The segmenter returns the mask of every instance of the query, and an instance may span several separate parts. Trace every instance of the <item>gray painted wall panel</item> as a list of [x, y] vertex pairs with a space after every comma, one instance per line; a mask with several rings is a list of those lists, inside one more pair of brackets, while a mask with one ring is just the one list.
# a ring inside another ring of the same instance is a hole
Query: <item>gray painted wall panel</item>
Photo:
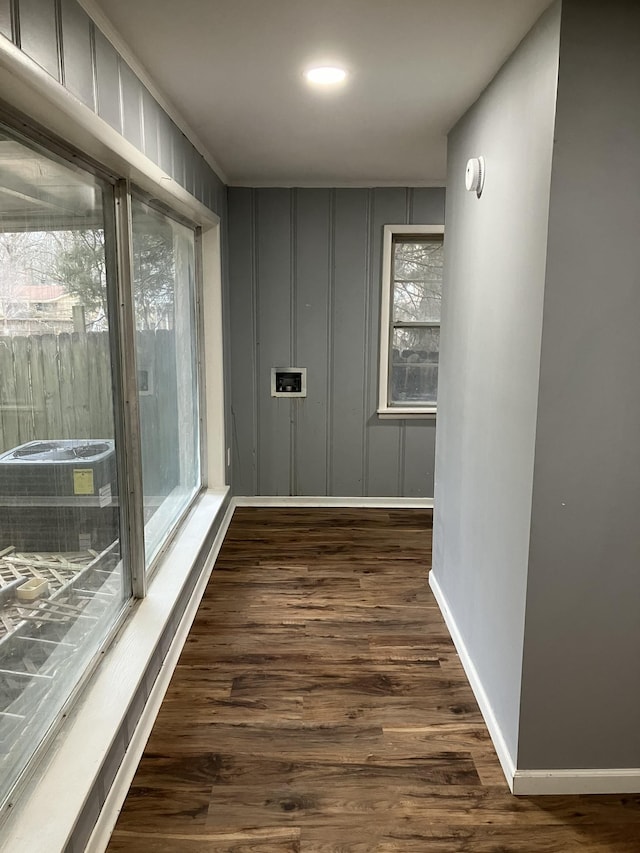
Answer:
[[[555, 4], [526, 38], [449, 137], [445, 266], [435, 489], [433, 574], [441, 587], [514, 763], [517, 755], [525, 607], [546, 252], [560, 24], [559, 4]], [[480, 199], [465, 190], [464, 177], [467, 159], [482, 154], [486, 161], [486, 184]], [[523, 157], [528, 167], [523, 181]]]
[[159, 167], [168, 175], [172, 175], [174, 166], [173, 159], [174, 131], [174, 125], [171, 119], [163, 110], [158, 109], [158, 125]]
[[370, 209], [373, 193], [368, 190], [347, 190], [337, 189], [335, 195], [334, 236], [334, 287], [332, 329], [333, 345], [331, 382], [332, 392], [330, 459], [330, 494], [340, 496], [359, 496], [364, 494], [365, 448], [365, 421], [367, 314], [370, 275], [369, 260]]
[[250, 495], [257, 493], [257, 406], [256, 335], [257, 315], [255, 303], [254, 274], [256, 256], [253, 190], [242, 188], [230, 193], [228, 212], [229, 249], [230, 265], [229, 275], [234, 284], [229, 289], [230, 333], [229, 337], [230, 357], [228, 366], [229, 380], [228, 386], [231, 391], [232, 473], [234, 488], [237, 494]]
[[119, 69], [119, 56], [109, 41], [96, 28], [95, 33], [96, 79], [98, 114], [121, 134], [122, 126], [120, 96]]
[[[401, 461], [403, 422], [378, 419], [376, 412], [378, 401], [379, 367], [381, 279], [380, 273], [371, 280], [369, 304], [368, 357], [367, 386], [368, 392], [366, 414], [368, 419], [367, 442], [367, 495], [399, 496], [402, 488], [401, 477], [404, 466]], [[370, 238], [370, 268], [381, 271], [383, 225], [388, 224], [404, 224], [408, 222], [409, 190], [401, 188], [374, 189], [373, 208]]]
[[57, 32], [56, 7], [55, 0], [20, 0], [19, 5], [21, 49], [51, 75], [56, 79], [60, 79], [58, 41]]
[[209, 168], [205, 160], [200, 154], [196, 153], [194, 169], [195, 171], [194, 181], [195, 187], [195, 195], [200, 201], [204, 203], [205, 193], [205, 189], [207, 178], [207, 173]]
[[551, 199], [538, 419], [524, 656], [519, 766], [526, 768], [640, 768], [640, 537], [637, 530], [640, 513], [640, 385], [637, 378], [640, 361], [640, 196], [634, 175], [638, 158], [640, 70], [640, 5], [626, 0], [613, 0], [606, 4], [585, 0], [564, 0]]
[[209, 168], [208, 171], [213, 188], [212, 198], [209, 206], [215, 211], [219, 211], [221, 216], [226, 208], [227, 200], [227, 187], [214, 171]]
[[409, 202], [411, 222], [425, 224], [439, 224], [444, 221], [445, 213], [445, 187], [441, 188], [414, 188], [410, 190], [410, 198]]
[[436, 423], [435, 419], [423, 420], [407, 420], [404, 428], [403, 477], [403, 485], [402, 494], [408, 497], [431, 497], [434, 493], [434, 474]]
[[327, 422], [330, 404], [328, 382], [329, 371], [330, 301], [333, 286], [331, 248], [332, 191], [323, 189], [301, 189], [296, 191], [295, 221], [295, 336], [294, 359], [296, 366], [307, 367], [307, 397], [294, 402], [294, 416], [296, 421], [294, 455], [294, 492], [307, 495], [326, 495], [328, 486], [327, 445]]
[[0, 33], [10, 39], [12, 38], [11, 0], [0, 0]]
[[212, 206], [214, 202], [215, 198], [215, 189], [216, 191], [215, 183], [212, 178], [208, 173], [204, 183], [204, 203], [208, 206]]
[[[247, 232], [248, 224], [239, 220], [258, 216], [258, 244], [254, 256], [255, 317], [247, 317], [248, 301], [235, 298], [236, 278], [246, 279], [248, 243], [231, 239], [232, 351], [238, 351], [237, 336], [245, 347], [252, 323], [258, 323], [259, 385], [257, 415], [260, 424], [258, 446], [245, 431], [233, 456], [248, 458], [257, 453], [259, 471], [258, 494], [283, 494], [287, 478], [294, 494], [360, 496], [432, 496], [434, 426], [432, 420], [413, 423], [408, 442], [403, 420], [381, 421], [377, 416], [379, 309], [381, 281], [382, 225], [406, 221], [414, 191], [396, 187], [372, 190], [255, 190], [248, 208], [246, 190], [230, 188], [235, 227]], [[300, 401], [274, 401], [267, 395], [270, 366], [286, 366], [291, 360], [308, 369], [308, 398]], [[425, 190], [418, 207], [433, 216], [442, 209], [443, 190]], [[232, 378], [231, 395], [236, 424], [247, 407], [242, 387]], [[242, 474], [233, 479], [235, 493], [245, 494], [250, 479]], [[290, 347], [289, 360], [279, 360]], [[263, 232], [266, 224], [270, 230], [266, 239]], [[242, 202], [234, 199], [242, 192]]]
[[186, 179], [186, 164], [185, 160], [186, 152], [186, 139], [184, 135], [176, 125], [172, 124], [172, 137], [173, 141], [172, 158], [172, 166], [171, 175], [180, 185], [184, 186]]
[[189, 193], [197, 197], [196, 195], [195, 176], [197, 153], [186, 137], [183, 134], [183, 140], [185, 167], [185, 180], [184, 187]]
[[67, 89], [93, 110], [95, 110], [95, 99], [93, 69], [93, 26], [91, 20], [84, 10], [73, 0], [62, 0], [61, 7], [61, 16], [64, 39], [64, 82]]
[[287, 495], [291, 493], [291, 461], [292, 445], [291, 438], [292, 400], [271, 397], [270, 384], [271, 367], [290, 366], [293, 355], [291, 330], [292, 266], [293, 237], [292, 232], [292, 200], [290, 191], [281, 189], [267, 189], [257, 194], [256, 215], [257, 244], [256, 248], [257, 268], [260, 281], [270, 282], [268, 290], [259, 287], [257, 301], [257, 395], [259, 403], [258, 440], [258, 488], [262, 494]]
[[120, 75], [123, 124], [123, 134], [127, 140], [139, 149], [142, 149], [142, 85], [127, 63], [120, 60]]
[[143, 150], [146, 156], [155, 163], [159, 164], [159, 130], [160, 108], [155, 100], [145, 87], [143, 87], [142, 98], [143, 122]]
[[[225, 447], [228, 452], [227, 459], [225, 482], [231, 485], [232, 461], [232, 451], [236, 449], [236, 444], [233, 440], [233, 428], [230, 387], [231, 365], [231, 321], [229, 275], [229, 253], [228, 248], [230, 239], [228, 217], [229, 206], [225, 191], [223, 206], [220, 210], [221, 221], [220, 228], [222, 288], [222, 318], [223, 340], [224, 392], [224, 413]], [[251, 400], [255, 400], [254, 393]]]

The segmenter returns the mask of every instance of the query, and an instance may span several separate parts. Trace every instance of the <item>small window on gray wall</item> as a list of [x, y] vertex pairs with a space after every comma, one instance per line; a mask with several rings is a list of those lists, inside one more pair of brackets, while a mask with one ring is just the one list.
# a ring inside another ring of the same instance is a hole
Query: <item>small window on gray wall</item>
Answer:
[[387, 225], [384, 234], [383, 278], [381, 316], [381, 352], [379, 413], [432, 413], [436, 411], [440, 336], [443, 258], [443, 226]]

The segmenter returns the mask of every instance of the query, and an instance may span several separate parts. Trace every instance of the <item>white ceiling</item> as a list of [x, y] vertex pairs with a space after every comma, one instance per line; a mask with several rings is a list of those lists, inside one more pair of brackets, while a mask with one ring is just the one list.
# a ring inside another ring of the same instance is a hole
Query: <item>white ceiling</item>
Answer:
[[[145, 69], [219, 164], [228, 183], [236, 185], [321, 186], [421, 185], [442, 184], [446, 174], [446, 133], [474, 101], [551, 0], [179, 0], [98, 0], [99, 6]], [[301, 76], [309, 64], [340, 63], [351, 72], [347, 83], [333, 92], [312, 91]]]

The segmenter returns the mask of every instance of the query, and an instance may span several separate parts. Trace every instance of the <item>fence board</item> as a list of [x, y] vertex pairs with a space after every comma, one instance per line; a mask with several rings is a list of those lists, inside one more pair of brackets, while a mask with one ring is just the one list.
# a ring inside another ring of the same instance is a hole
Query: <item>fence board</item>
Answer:
[[[103, 331], [82, 336], [67, 333], [26, 336], [0, 336], [0, 454], [28, 441], [67, 438], [112, 438], [114, 434], [113, 395], [109, 335]], [[175, 485], [174, 461], [163, 458], [177, 445], [171, 395], [175, 396], [175, 353], [172, 333], [139, 332], [139, 347], [152, 380], [151, 392], [140, 399], [144, 411], [142, 441], [154, 494], [163, 494]]]
[[[30, 371], [31, 391], [33, 410], [34, 432], [34, 439], [47, 438], [47, 426], [45, 406], [45, 392], [43, 363], [42, 342], [39, 336], [30, 337]], [[13, 445], [4, 442], [4, 449], [8, 451]]]
[[19, 444], [19, 434], [16, 410], [16, 394], [12, 342], [10, 338], [5, 338], [0, 341], [0, 404], [3, 435], [3, 440], [9, 443], [9, 447]]
[[44, 386], [44, 399], [48, 438], [55, 439], [62, 437], [62, 418], [60, 398], [57, 342], [55, 334], [46, 334], [41, 337]]
[[76, 418], [76, 437], [82, 439], [91, 437], [91, 415], [89, 395], [89, 372], [87, 368], [88, 350], [87, 335], [78, 337], [74, 335], [72, 340], [71, 355], [73, 378], [73, 396]]
[[31, 441], [35, 438], [33, 412], [32, 388], [29, 369], [30, 355], [30, 341], [28, 337], [21, 336], [13, 338], [13, 347], [16, 395], [18, 431], [20, 444]]
[[60, 438], [77, 438], [76, 417], [74, 402], [72, 375], [71, 344], [71, 336], [67, 333], [60, 333], [58, 337], [58, 375], [61, 415], [61, 429]]
[[111, 369], [111, 362], [110, 345], [108, 333], [104, 332], [99, 334], [98, 347], [97, 345], [100, 376], [101, 406], [97, 427], [101, 432], [96, 437], [109, 438], [114, 436], [113, 394], [113, 381]]

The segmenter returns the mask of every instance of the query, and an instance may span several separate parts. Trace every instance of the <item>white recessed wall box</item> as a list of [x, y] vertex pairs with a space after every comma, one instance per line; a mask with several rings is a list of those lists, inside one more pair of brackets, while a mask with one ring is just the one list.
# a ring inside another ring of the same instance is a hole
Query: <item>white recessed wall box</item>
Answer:
[[465, 183], [467, 191], [475, 191], [478, 198], [483, 190], [485, 175], [485, 163], [484, 159], [481, 155], [480, 157], [468, 159], [465, 176]]
[[275, 367], [271, 369], [271, 397], [306, 397], [307, 393], [307, 369], [295, 367]]

